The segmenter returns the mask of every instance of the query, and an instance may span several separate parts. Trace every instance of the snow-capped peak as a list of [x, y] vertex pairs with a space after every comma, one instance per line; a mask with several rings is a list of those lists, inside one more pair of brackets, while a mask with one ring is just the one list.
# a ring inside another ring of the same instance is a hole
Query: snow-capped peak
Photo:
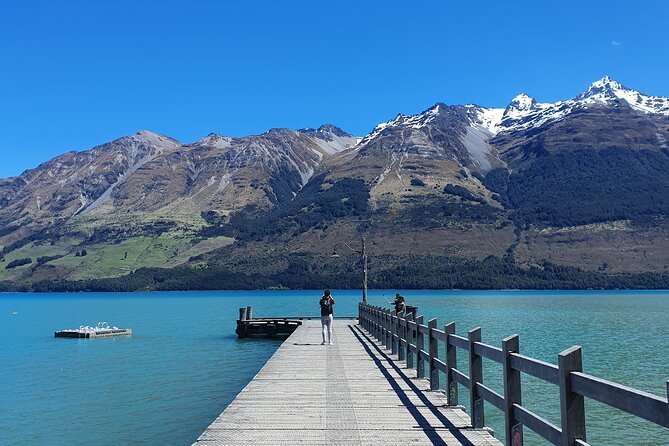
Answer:
[[589, 98], [602, 99], [611, 99], [620, 98], [620, 94], [626, 92], [634, 92], [624, 87], [619, 83], [615, 81], [608, 76], [605, 76], [601, 79], [594, 82], [589, 86], [588, 90], [578, 95], [576, 99], [585, 99]]
[[512, 109], [520, 111], [527, 110], [531, 109], [536, 103], [536, 100], [524, 93], [521, 93], [514, 97], [507, 107], [507, 109]]
[[503, 115], [503, 120], [514, 120], [522, 118], [537, 108], [537, 101], [525, 93], [521, 93], [514, 97], [506, 108]]
[[607, 76], [591, 84], [587, 91], [577, 96], [575, 100], [585, 103], [594, 102], [605, 102], [613, 100], [621, 100], [626, 102], [634, 109], [641, 112], [646, 113], [660, 114], [669, 116], [669, 98], [645, 95], [637, 91], [625, 87]]
[[574, 110], [600, 106], [619, 101], [624, 101], [634, 110], [644, 113], [661, 114], [669, 117], [669, 98], [645, 95], [625, 87], [608, 76], [604, 76], [603, 78], [592, 83], [586, 91], [580, 94], [573, 99], [551, 103], [538, 103], [525, 94], [520, 94], [513, 99], [507, 108], [501, 123], [499, 127], [500, 131], [510, 131], [521, 130], [542, 125], [548, 122], [558, 121], [569, 115]]

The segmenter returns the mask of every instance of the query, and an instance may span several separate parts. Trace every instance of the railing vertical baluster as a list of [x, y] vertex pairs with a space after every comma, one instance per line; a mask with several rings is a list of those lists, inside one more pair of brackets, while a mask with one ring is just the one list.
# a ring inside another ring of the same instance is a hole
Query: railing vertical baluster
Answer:
[[425, 378], [425, 372], [424, 361], [421, 357], [421, 350], [424, 350], [425, 347], [424, 342], [424, 334], [420, 330], [420, 325], [422, 325], [425, 318], [421, 315], [416, 318], [416, 360], [417, 378]]
[[375, 309], [373, 306], [371, 309], [371, 318], [370, 334], [373, 336], [375, 336], [375, 328], [376, 330], [375, 318], [376, 314], [375, 313]]
[[510, 363], [510, 353], [519, 353], [519, 335], [513, 335], [502, 340], [502, 350], [504, 355], [503, 368], [504, 394], [504, 404], [505, 426], [506, 445], [511, 446], [523, 446], [523, 438], [522, 425], [514, 418], [513, 404], [521, 405], [521, 372], [517, 370], [512, 369]]
[[453, 322], [444, 326], [445, 338], [446, 362], [448, 371], [446, 375], [447, 383], [446, 389], [448, 397], [448, 405], [455, 406], [459, 404], [457, 383], [454, 379], [452, 370], [457, 368], [457, 351], [455, 346], [450, 343], [448, 335], [455, 334], [455, 323]]
[[428, 338], [429, 360], [429, 369], [430, 390], [439, 390], [439, 372], [437, 368], [434, 360], [438, 357], [438, 340], [433, 335], [432, 330], [437, 328], [437, 319], [433, 318], [428, 321]]
[[387, 335], [386, 328], [386, 317], [385, 310], [381, 309], [380, 317], [381, 325], [381, 343], [385, 348], [386, 344], [386, 333]]
[[378, 309], [374, 306], [373, 313], [373, 330], [372, 334], [374, 338], [378, 339]]
[[385, 310], [386, 318], [386, 347], [389, 351], [391, 348], [391, 339], [392, 335], [391, 326], [391, 311], [389, 310]]
[[413, 354], [411, 350], [413, 338], [413, 330], [409, 327], [409, 322], [413, 322], [414, 318], [412, 313], [409, 313], [406, 318], [407, 319], [406, 336], [406, 368], [413, 368], [414, 366]]
[[385, 330], [384, 313], [383, 309], [379, 308], [379, 341], [382, 346], [385, 344]]
[[377, 313], [376, 308], [375, 306], [372, 310], [372, 336], [376, 338], [378, 338], [378, 323], [377, 325], [376, 321]]
[[397, 312], [393, 309], [390, 313], [390, 354], [393, 355], [397, 353], [397, 349], [395, 339], [396, 334], [397, 336], [397, 331], [395, 328], [395, 317], [397, 316]]
[[580, 346], [574, 346], [558, 354], [559, 381], [562, 437], [561, 446], [573, 446], [576, 438], [586, 442], [585, 412], [584, 397], [571, 391], [570, 373], [575, 371], [582, 372], [582, 350]]
[[365, 328], [366, 324], [366, 309], [363, 303], [359, 304], [359, 323], [363, 329]]
[[389, 315], [389, 311], [385, 309], [383, 311], [383, 345], [386, 349], [387, 351], [390, 347], [390, 325], [388, 317]]
[[405, 359], [405, 346], [404, 348], [405, 335], [404, 335], [406, 327], [401, 325], [406, 322], [406, 312], [402, 310], [398, 316], [398, 360], [401, 361]]
[[477, 327], [468, 332], [468, 336], [470, 389], [470, 400], [471, 422], [473, 428], [482, 428], [484, 425], [484, 400], [478, 394], [476, 383], [483, 383], [483, 378], [482, 357], [478, 355], [474, 352], [474, 344], [481, 341], [481, 328]]
[[367, 323], [367, 309], [365, 305], [363, 304], [361, 304], [361, 311], [362, 317], [361, 324], [363, 329], [366, 329]]

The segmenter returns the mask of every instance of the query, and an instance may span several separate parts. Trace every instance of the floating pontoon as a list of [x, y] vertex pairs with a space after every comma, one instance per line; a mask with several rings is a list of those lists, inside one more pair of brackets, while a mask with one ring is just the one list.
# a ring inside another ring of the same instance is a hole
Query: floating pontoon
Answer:
[[111, 326], [106, 322], [100, 322], [94, 327], [81, 325], [78, 329], [57, 331], [54, 333], [55, 337], [72, 338], [96, 338], [101, 337], [124, 336], [132, 334], [132, 330]]

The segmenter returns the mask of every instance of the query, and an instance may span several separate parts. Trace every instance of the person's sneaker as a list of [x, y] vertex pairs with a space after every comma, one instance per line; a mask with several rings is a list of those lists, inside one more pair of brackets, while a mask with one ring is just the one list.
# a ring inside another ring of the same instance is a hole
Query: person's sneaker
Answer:
[[329, 345], [333, 345], [333, 342], [331, 341], [330, 340]]
[[326, 345], [326, 342], [324, 341], [320, 344], [322, 345]]

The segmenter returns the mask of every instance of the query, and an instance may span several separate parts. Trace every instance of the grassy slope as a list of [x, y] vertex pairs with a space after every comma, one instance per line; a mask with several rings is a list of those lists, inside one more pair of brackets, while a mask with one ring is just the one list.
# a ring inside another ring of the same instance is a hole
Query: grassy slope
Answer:
[[[160, 221], [174, 221], [177, 225], [176, 229], [157, 235], [142, 235], [118, 241], [112, 239], [107, 243], [86, 244], [85, 238], [61, 239], [52, 245], [48, 242], [32, 243], [6, 254], [4, 262], [0, 262], [0, 281], [22, 279], [31, 274], [36, 265], [37, 258], [43, 256], [64, 256], [46, 264], [58, 268], [60, 277], [72, 280], [122, 276], [142, 267], [171, 267], [188, 262], [189, 258], [232, 243], [233, 239], [226, 237], [216, 237], [201, 241], [196, 235], [205, 223], [198, 215], [182, 214], [167, 217], [158, 215], [146, 214], [135, 215], [123, 214], [118, 215], [84, 216], [71, 220], [67, 224], [71, 233], [86, 234], [100, 228], [117, 227], [130, 227]], [[4, 268], [11, 261], [23, 258], [31, 258], [33, 263], [8, 270]], [[88, 255], [81, 257], [75, 256], [76, 251], [86, 250]]]

